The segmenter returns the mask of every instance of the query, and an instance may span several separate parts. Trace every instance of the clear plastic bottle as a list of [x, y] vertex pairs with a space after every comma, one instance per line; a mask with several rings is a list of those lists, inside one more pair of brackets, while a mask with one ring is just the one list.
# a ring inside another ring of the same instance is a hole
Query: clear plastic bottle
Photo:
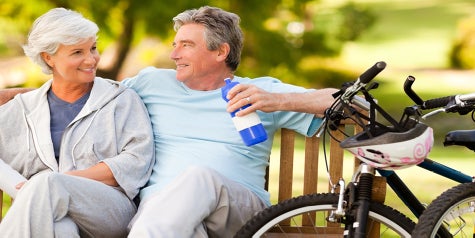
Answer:
[[[246, 146], [251, 146], [264, 141], [267, 140], [267, 133], [257, 113], [255, 112], [248, 114], [244, 116], [235, 116], [235, 113], [246, 108], [252, 104], [248, 104], [235, 111], [230, 113], [234, 124], [244, 142]], [[230, 101], [225, 97], [230, 89], [240, 83], [236, 82], [232, 82], [230, 78], [226, 78], [225, 81], [226, 85], [221, 88], [222, 97], [226, 102]]]

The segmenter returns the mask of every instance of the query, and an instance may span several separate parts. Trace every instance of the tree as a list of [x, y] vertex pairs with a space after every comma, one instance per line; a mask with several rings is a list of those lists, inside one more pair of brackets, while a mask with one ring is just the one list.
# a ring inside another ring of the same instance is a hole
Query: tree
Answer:
[[[258, 1], [248, 0], [198, 0], [176, 1], [171, 4], [169, 1], [143, 0], [103, 0], [99, 1], [89, 0], [38, 0], [33, 3], [20, 0], [9, 0], [9, 3], [1, 3], [0, 8], [11, 19], [18, 19], [19, 12], [22, 20], [22, 27], [18, 28], [23, 35], [26, 31], [25, 25], [31, 25], [31, 21], [52, 7], [63, 7], [77, 10], [97, 23], [101, 29], [100, 34], [99, 49], [104, 48], [108, 45], [114, 44], [116, 54], [110, 67], [99, 70], [98, 75], [109, 78], [116, 78], [130, 50], [146, 36], [156, 36], [166, 43], [170, 43], [173, 32], [171, 19], [178, 13], [186, 9], [195, 8], [205, 5], [213, 5], [237, 13], [241, 18], [241, 23], [245, 36], [245, 45], [242, 62], [238, 70], [238, 74], [253, 76], [269, 74], [279, 77], [292, 78], [312, 82], [311, 76], [301, 68], [301, 64], [309, 57], [321, 56], [325, 57], [337, 55], [344, 41], [348, 40], [329, 33], [329, 29], [316, 24], [318, 0], [296, 0], [292, 1], [280, 0], [262, 0]], [[352, 28], [352, 26], [342, 22], [338, 27]]]

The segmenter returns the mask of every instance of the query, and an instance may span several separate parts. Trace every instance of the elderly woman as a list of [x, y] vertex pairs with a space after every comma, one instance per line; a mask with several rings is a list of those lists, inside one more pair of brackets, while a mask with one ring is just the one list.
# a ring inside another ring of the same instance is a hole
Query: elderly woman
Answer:
[[28, 41], [24, 48], [25, 54], [41, 67], [44, 73], [52, 74], [52, 78], [39, 88], [17, 96], [7, 103], [0, 107], [0, 159], [26, 178], [26, 182], [17, 185], [18, 191], [15, 201], [0, 224], [1, 237], [127, 237], [127, 225], [136, 212], [135, 198], [141, 187], [145, 185], [149, 177], [154, 159], [154, 149], [151, 125], [147, 112], [139, 96], [133, 91], [114, 81], [100, 78], [95, 75], [100, 56], [96, 47], [98, 26], [77, 12], [61, 8], [51, 10], [36, 20], [28, 36]]

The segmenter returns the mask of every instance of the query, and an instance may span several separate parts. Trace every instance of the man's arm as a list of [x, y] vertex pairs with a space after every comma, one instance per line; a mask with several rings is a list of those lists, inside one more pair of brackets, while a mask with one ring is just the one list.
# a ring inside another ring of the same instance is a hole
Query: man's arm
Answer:
[[7, 102], [13, 98], [16, 94], [21, 93], [22, 93], [33, 90], [31, 89], [33, 88], [10, 88], [6, 89], [1, 89], [0, 92], [0, 105], [1, 105]]
[[321, 117], [323, 116], [324, 112], [334, 101], [332, 94], [338, 90], [333, 88], [328, 88], [302, 93], [270, 93], [255, 86], [256, 85], [240, 84], [230, 90], [228, 94], [229, 101], [227, 111], [232, 112], [249, 103], [253, 104], [244, 110], [237, 113], [236, 116], [242, 116], [254, 111], [259, 110], [266, 112], [281, 111], [291, 111], [311, 113]]

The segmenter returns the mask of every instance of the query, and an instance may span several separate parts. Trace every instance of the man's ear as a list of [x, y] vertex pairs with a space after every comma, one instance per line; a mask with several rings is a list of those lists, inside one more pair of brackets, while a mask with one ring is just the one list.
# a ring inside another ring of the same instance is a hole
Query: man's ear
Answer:
[[218, 58], [224, 61], [227, 57], [230, 51], [230, 47], [228, 43], [225, 43], [221, 44], [221, 45], [218, 50]]

